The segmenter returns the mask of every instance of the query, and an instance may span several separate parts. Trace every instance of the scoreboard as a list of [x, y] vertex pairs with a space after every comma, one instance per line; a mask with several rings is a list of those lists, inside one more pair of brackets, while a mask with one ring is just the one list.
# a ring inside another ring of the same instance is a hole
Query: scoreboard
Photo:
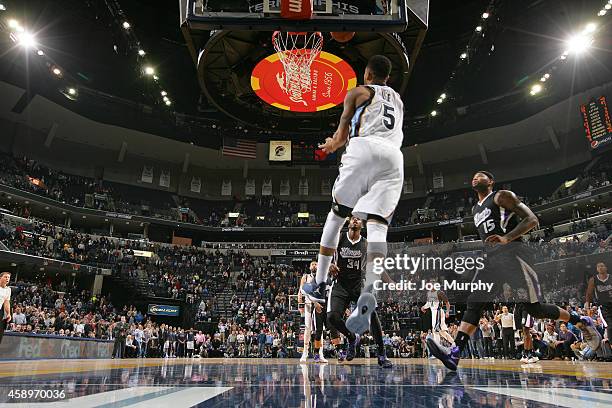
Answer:
[[612, 145], [612, 125], [607, 100], [605, 96], [602, 96], [597, 99], [589, 102], [580, 106], [580, 110], [582, 115], [583, 123], [587, 138], [592, 149], [600, 149], [608, 145]]

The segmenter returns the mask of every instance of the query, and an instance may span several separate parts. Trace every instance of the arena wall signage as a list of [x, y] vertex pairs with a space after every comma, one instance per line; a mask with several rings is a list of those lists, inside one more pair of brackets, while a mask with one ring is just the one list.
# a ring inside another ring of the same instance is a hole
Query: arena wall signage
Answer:
[[180, 306], [164, 305], [149, 304], [148, 309], [148, 314], [152, 315], [163, 316], [170, 316], [175, 317], [179, 316], [180, 310]]
[[313, 62], [311, 66], [311, 74], [312, 84], [309, 92], [294, 94], [289, 93], [286, 84], [286, 77], [285, 70], [277, 53], [273, 54], [262, 60], [255, 67], [251, 76], [251, 87], [260, 99], [277, 108], [284, 110], [296, 112], [315, 112], [330, 109], [342, 103], [348, 91], [357, 85], [356, 74], [350, 65], [340, 57], [323, 51]]
[[0, 356], [4, 359], [69, 359], [110, 358], [112, 354], [113, 342], [109, 341], [89, 339], [80, 339], [55, 336], [24, 334], [19, 334], [7, 332], [0, 346]]
[[605, 96], [602, 96], [597, 99], [591, 101], [587, 104], [580, 105], [580, 109], [582, 116], [584, 129], [588, 140], [592, 149], [599, 149], [607, 145], [612, 144], [612, 122], [610, 116], [607, 100]]

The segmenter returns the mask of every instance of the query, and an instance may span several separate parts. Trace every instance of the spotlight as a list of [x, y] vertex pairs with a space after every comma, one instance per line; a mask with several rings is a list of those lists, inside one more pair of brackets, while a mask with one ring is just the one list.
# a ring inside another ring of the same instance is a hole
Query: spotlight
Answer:
[[144, 68], [144, 71], [146, 75], [154, 75], [155, 71], [153, 67], [148, 66]]
[[131, 26], [129, 22], [125, 21], [124, 21], [122, 25], [124, 29], [128, 30], [129, 28], [130, 30]]
[[530, 93], [533, 97], [534, 96], [540, 93], [543, 89], [542, 85], [538, 84], [536, 84], [532, 86]]
[[153, 75], [153, 79], [156, 81], [160, 80], [158, 79], [160, 78], [156, 75]]
[[482, 26], [477, 26], [475, 29], [476, 32], [481, 32], [482, 30]]
[[467, 53], [465, 52], [460, 55], [460, 59], [466, 59], [467, 57]]
[[545, 82], [547, 79], [548, 78], [542, 77], [541, 77], [540, 81], [543, 82]]
[[444, 93], [443, 92], [440, 96], [441, 99], [446, 99], [447, 95]]
[[607, 10], [603, 9], [598, 12], [598, 16], [605, 16], [607, 14]]
[[60, 76], [62, 75], [62, 71], [59, 68], [55, 67], [52, 69], [52, 73], [56, 75], [56, 76]]
[[584, 32], [587, 33], [592, 33], [596, 31], [597, 27], [598, 26], [594, 23], [590, 23], [586, 25]]
[[564, 54], [562, 55], [561, 55], [560, 59], [562, 60], [566, 60], [567, 58], [568, 57]]
[[163, 96], [167, 96], [167, 92], [165, 91], [161, 91], [161, 95]]
[[443, 100], [444, 99], [441, 98], [437, 99], [437, 103], [440, 104], [444, 103], [443, 102]]
[[147, 53], [143, 50], [142, 49], [138, 50], [138, 55], [141, 56], [145, 56], [146, 54]]
[[44, 52], [41, 50], [37, 50], [37, 55], [42, 56], [44, 56]]
[[605, 5], [604, 8], [606, 10], [610, 10], [612, 8], [612, 4], [609, 3]]
[[568, 48], [567, 53], [580, 54], [588, 50], [593, 42], [593, 37], [589, 35], [580, 34], [570, 38], [567, 42]]
[[546, 73], [544, 76], [545, 79], [549, 79], [550, 78], [550, 74]]
[[17, 36], [19, 44], [26, 49], [33, 48], [37, 45], [35, 38], [33, 34], [27, 32], [23, 32]]
[[166, 102], [170, 99], [166, 96], [162, 96], [164, 97], [162, 98], [164, 102]]
[[437, 116], [437, 114], [438, 114], [436, 110], [434, 110], [429, 114], [433, 117]]
[[169, 106], [171, 105], [171, 101], [170, 100], [166, 100], [165, 103], [168, 107]]
[[0, 4], [0, 11], [6, 11], [6, 6], [5, 8], [4, 4]]
[[19, 23], [18, 21], [14, 19], [10, 19], [8, 22], [8, 24], [9, 28], [13, 29], [17, 29], [15, 28], [19, 27]]
[[77, 92], [75, 88], [68, 88], [68, 93], [73, 96], [77, 94]]
[[484, 12], [482, 15], [482, 18], [485, 19], [489, 18], [490, 14], [488, 12]]

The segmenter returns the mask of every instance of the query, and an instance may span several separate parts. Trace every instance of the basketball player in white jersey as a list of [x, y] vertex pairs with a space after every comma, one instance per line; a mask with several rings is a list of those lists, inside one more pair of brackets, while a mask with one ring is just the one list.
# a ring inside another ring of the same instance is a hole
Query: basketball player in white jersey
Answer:
[[[300, 287], [298, 291], [298, 303], [300, 306], [304, 302], [304, 308], [300, 308], [300, 312], [305, 317], [304, 334], [304, 347], [300, 362], [306, 362], [309, 354], [312, 332], [318, 328], [322, 333], [323, 317], [324, 310], [321, 305], [317, 303], [313, 303], [307, 296], [304, 300], [302, 294], [302, 290], [305, 284], [312, 284], [314, 281], [317, 268], [317, 261], [311, 261], [309, 268], [309, 272], [303, 275], [300, 282]], [[320, 344], [320, 338], [318, 344], [315, 343], [315, 351], [318, 347], [318, 353], [315, 353], [315, 362], [319, 362], [326, 363], [327, 361], [324, 356], [323, 349]]]
[[[448, 328], [446, 324], [446, 318], [448, 318], [450, 309], [450, 304], [447, 297], [444, 292], [433, 289], [427, 292], [427, 301], [421, 309], [422, 313], [429, 309], [431, 313], [431, 322], [432, 334], [439, 343], [441, 336], [451, 345], [454, 345], [454, 339], [448, 332]], [[444, 303], [446, 310], [440, 307], [441, 303]]]
[[376, 55], [370, 58], [364, 73], [364, 84], [349, 91], [344, 101], [344, 108], [337, 131], [319, 147], [327, 153], [335, 152], [348, 142], [332, 192], [333, 204], [325, 223], [321, 239], [316, 284], [306, 286], [304, 291], [314, 302], [325, 303], [326, 285], [329, 269], [339, 239], [339, 235], [347, 217], [351, 214], [366, 221], [368, 240], [365, 285], [354, 312], [346, 321], [346, 328], [357, 334], [361, 334], [370, 328], [370, 316], [376, 306], [376, 300], [373, 294], [373, 283], [379, 278], [374, 272], [374, 259], [386, 257], [387, 251], [386, 237], [389, 224], [401, 195], [403, 180], [403, 158], [401, 150], [403, 139], [403, 103], [399, 94], [386, 85], [392, 68], [391, 61], [383, 55]]

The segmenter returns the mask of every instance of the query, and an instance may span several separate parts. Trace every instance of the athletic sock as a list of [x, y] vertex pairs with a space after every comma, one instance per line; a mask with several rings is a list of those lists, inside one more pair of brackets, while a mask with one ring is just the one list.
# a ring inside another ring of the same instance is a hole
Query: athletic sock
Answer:
[[318, 254], [318, 260], [316, 278], [316, 283], [319, 284], [327, 281], [328, 273], [331, 263], [333, 256], [329, 256], [321, 254]]
[[460, 351], [463, 351], [465, 347], [468, 343], [470, 336], [467, 334], [463, 332], [459, 331], [456, 336], [455, 341], [456, 346], [458, 347]]

